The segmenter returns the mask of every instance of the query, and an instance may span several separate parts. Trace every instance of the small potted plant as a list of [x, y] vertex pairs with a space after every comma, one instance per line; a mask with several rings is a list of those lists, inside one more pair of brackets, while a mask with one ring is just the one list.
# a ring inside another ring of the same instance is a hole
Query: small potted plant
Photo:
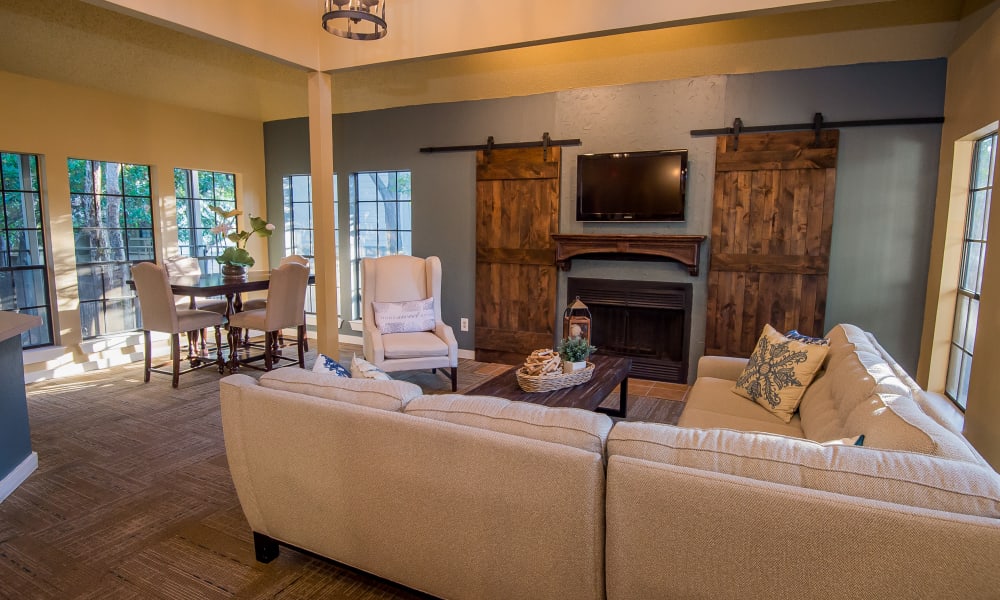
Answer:
[[590, 345], [588, 341], [581, 337], [570, 337], [562, 340], [558, 345], [557, 350], [563, 361], [563, 367], [564, 373], [572, 373], [578, 370], [586, 368], [587, 364], [587, 358], [598, 349]]

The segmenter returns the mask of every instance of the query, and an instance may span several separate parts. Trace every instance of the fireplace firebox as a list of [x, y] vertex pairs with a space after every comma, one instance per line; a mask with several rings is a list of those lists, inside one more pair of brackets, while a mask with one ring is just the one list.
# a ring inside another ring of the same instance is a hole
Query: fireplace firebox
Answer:
[[593, 321], [591, 330], [592, 342], [603, 354], [632, 357], [631, 377], [678, 383], [687, 383], [692, 296], [692, 285], [685, 283], [634, 281], [580, 278], [568, 278], [568, 303], [578, 296], [590, 309]]

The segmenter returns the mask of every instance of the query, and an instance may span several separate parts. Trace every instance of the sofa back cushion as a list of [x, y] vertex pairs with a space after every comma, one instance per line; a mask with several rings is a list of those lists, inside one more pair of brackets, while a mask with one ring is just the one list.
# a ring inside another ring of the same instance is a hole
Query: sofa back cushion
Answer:
[[422, 394], [421, 388], [413, 383], [394, 380], [385, 381], [365, 378], [346, 378], [327, 373], [310, 372], [300, 369], [284, 368], [268, 372], [261, 376], [258, 384], [263, 387], [355, 404], [383, 410], [401, 411], [408, 402]]
[[806, 438], [817, 442], [865, 434], [865, 446], [890, 450], [901, 450], [978, 463], [983, 462], [963, 439], [925, 414], [913, 399], [913, 387], [899, 377], [891, 358], [861, 330], [851, 325], [838, 325], [828, 333], [831, 343], [826, 368], [805, 393], [799, 408], [803, 433]]
[[442, 395], [424, 395], [414, 399], [405, 407], [404, 413], [544, 441], [556, 443], [594, 452], [604, 456], [606, 440], [613, 423], [607, 415], [573, 408], [555, 408], [523, 402], [515, 402], [495, 397], [446, 394]]
[[690, 429], [658, 424], [619, 422], [608, 437], [608, 456], [618, 455], [789, 485], [950, 512], [1000, 518], [1000, 475], [986, 466], [907, 452], [888, 451], [848, 445], [825, 445], [807, 440], [768, 434], [720, 429]]

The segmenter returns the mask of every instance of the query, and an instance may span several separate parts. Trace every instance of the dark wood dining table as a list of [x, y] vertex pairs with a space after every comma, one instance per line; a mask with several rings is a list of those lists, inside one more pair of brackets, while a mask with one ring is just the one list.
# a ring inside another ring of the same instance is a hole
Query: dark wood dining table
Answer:
[[[195, 304], [198, 297], [224, 296], [227, 300], [227, 306], [226, 317], [242, 310], [242, 302], [241, 293], [248, 292], [267, 290], [269, 285], [270, 271], [249, 271], [244, 279], [228, 279], [217, 273], [202, 274], [197, 276], [179, 276], [169, 278], [171, 290], [175, 295], [190, 296]], [[314, 284], [315, 276], [310, 274], [308, 284]]]

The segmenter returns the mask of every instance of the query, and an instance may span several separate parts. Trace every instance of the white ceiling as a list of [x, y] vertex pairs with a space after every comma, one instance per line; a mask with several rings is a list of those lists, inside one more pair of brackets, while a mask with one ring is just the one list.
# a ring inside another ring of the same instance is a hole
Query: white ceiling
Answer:
[[[784, 38], [822, 33], [957, 22], [962, 15], [985, 4], [988, 0], [841, 0], [818, 2], [795, 0], [703, 0], [696, 2], [637, 0], [478, 0], [387, 0], [388, 37], [366, 43], [334, 37], [321, 29], [322, 0], [0, 0], [0, 70], [167, 102], [259, 121], [307, 115], [306, 71], [332, 71], [336, 85], [356, 94], [349, 110], [365, 109], [363, 87], [404, 69], [416, 81], [432, 72], [438, 80], [449, 69], [448, 77], [487, 73], [498, 62], [532, 61], [555, 54], [571, 57], [573, 69], [584, 63], [634, 53], [637, 45], [658, 45], [674, 30], [702, 36], [687, 43], [693, 47], [727, 43], [730, 37]], [[392, 105], [421, 103], [420, 96], [391, 98]], [[736, 67], [710, 64], [711, 73], [740, 72]], [[930, 55], [941, 55], [940, 39], [935, 40]], [[507, 69], [530, 68], [535, 64], [507, 64]], [[869, 60], [887, 60], [885, 52], [875, 52]], [[843, 60], [860, 61], [866, 58], [856, 52]], [[915, 50], [910, 58], [928, 57]]]

